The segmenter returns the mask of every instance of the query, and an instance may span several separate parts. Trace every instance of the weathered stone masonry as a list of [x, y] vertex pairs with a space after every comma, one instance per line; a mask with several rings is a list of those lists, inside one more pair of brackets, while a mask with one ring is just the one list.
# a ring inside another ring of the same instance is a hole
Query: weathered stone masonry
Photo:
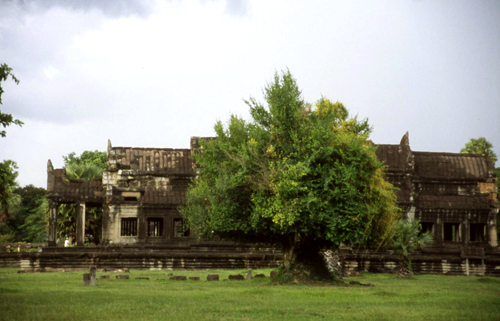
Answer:
[[497, 188], [497, 181], [494, 164], [488, 156], [469, 154], [425, 152], [414, 152], [410, 150], [408, 134], [406, 134], [399, 145], [378, 145], [377, 154], [378, 158], [386, 164], [386, 179], [399, 189], [396, 193], [399, 206], [405, 211], [407, 219], [416, 219], [420, 220], [425, 230], [430, 230], [434, 237], [434, 247], [458, 248], [463, 247], [497, 247], [497, 240], [496, 219], [498, 211]]
[[[399, 206], [404, 210], [407, 219], [420, 219], [425, 230], [430, 230], [434, 238], [434, 243], [429, 249], [417, 253], [413, 259], [415, 271], [423, 273], [452, 273], [463, 274], [480, 269], [486, 274], [500, 275], [500, 255], [497, 244], [496, 220], [498, 212], [498, 205], [494, 164], [488, 156], [469, 154], [422, 152], [411, 151], [407, 133], [397, 145], [378, 145], [377, 157], [386, 164], [386, 179], [397, 188], [396, 194]], [[199, 149], [198, 138], [193, 136], [190, 149], [112, 147], [108, 141], [108, 169], [101, 180], [72, 182], [66, 182], [64, 169], [54, 169], [49, 160], [47, 195], [50, 207], [49, 245], [56, 246], [56, 222], [58, 205], [64, 203], [79, 204], [77, 224], [77, 245], [83, 245], [84, 237], [85, 207], [102, 206], [104, 211], [102, 236], [106, 246], [176, 246], [175, 253], [182, 253], [184, 244], [194, 244], [182, 227], [182, 217], [176, 208], [183, 202], [189, 182], [195, 175], [196, 167], [191, 158], [192, 153]], [[397, 256], [390, 252], [369, 252], [345, 253], [346, 265], [351, 270], [387, 270], [397, 263]], [[261, 265], [275, 265], [280, 259], [274, 251], [266, 250], [274, 255], [272, 264], [264, 256], [259, 258]], [[185, 250], [184, 261], [190, 254], [194, 263], [201, 252]], [[218, 251], [213, 243], [204, 257], [210, 257]], [[248, 259], [234, 257], [232, 262], [244, 262], [248, 265]], [[220, 257], [218, 262], [225, 261]]]

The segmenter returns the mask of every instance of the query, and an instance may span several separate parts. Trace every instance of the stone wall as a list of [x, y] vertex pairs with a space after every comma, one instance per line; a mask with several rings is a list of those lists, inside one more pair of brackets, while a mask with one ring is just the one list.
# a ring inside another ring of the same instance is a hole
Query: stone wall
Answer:
[[[411, 256], [411, 263], [412, 269], [415, 274], [434, 274], [457, 275], [494, 276], [500, 277], [500, 250], [494, 249], [485, 252], [468, 254], [462, 249], [449, 249], [435, 248], [423, 251], [419, 251]], [[344, 251], [341, 255], [343, 256], [346, 272], [350, 275], [364, 271], [378, 273], [395, 273], [399, 266], [399, 256], [392, 251], [361, 251], [357, 252], [349, 251]]]
[[125, 268], [134, 269], [164, 270], [181, 269], [195, 270], [200, 269], [235, 269], [258, 268], [275, 268], [281, 264], [282, 256], [280, 252], [269, 246], [262, 246], [257, 249], [254, 245], [208, 242], [187, 244], [184, 242], [179, 244], [142, 246], [74, 247], [76, 248], [52, 247], [44, 248], [43, 252], [9, 253], [0, 253], [0, 267], [13, 267], [28, 271], [37, 271], [41, 272], [83, 270], [88, 269], [90, 265], [95, 264], [100, 269], [121, 269]]

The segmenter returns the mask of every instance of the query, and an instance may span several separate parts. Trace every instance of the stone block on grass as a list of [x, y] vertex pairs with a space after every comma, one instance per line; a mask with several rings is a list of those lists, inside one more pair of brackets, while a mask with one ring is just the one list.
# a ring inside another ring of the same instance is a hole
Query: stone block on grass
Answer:
[[116, 275], [116, 279], [128, 279], [130, 278], [129, 275]]
[[270, 279], [274, 279], [276, 277], [277, 273], [277, 271], [271, 271], [270, 275]]
[[243, 275], [239, 274], [240, 275], [229, 275], [228, 279], [231, 280], [245, 280], [245, 277]]
[[83, 276], [83, 285], [86, 286], [96, 286], [96, 280], [95, 276], [94, 276], [90, 273], [84, 273]]
[[257, 274], [253, 277], [256, 278], [266, 278], [265, 274]]
[[95, 277], [97, 273], [97, 267], [95, 265], [91, 265], [89, 270], [90, 274], [94, 276]]
[[108, 275], [102, 275], [101, 274], [100, 279], [110, 279], [110, 276]]
[[187, 280], [187, 277], [185, 276], [172, 276], [171, 275], [170, 280], [176, 280], [180, 281], [181, 280]]
[[219, 281], [219, 275], [217, 274], [211, 274], [207, 275], [207, 281]]

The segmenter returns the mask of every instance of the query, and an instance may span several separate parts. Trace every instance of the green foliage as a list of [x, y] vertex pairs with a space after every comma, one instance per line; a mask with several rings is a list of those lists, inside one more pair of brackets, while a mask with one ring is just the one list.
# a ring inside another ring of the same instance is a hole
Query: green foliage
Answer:
[[349, 117], [347, 109], [340, 103], [332, 103], [326, 98], [320, 99], [313, 110], [302, 100], [300, 90], [289, 71], [280, 75], [276, 74], [273, 81], [265, 88], [266, 107], [252, 98], [247, 102], [253, 121], [247, 122], [235, 116], [231, 117], [226, 128], [219, 122], [215, 125], [216, 139], [201, 142], [202, 149], [194, 157], [200, 166], [198, 176], [187, 193], [186, 204], [181, 211], [194, 233], [206, 238], [216, 236], [225, 239], [268, 242], [281, 245], [285, 252], [285, 267], [297, 257], [306, 259], [308, 253], [317, 252], [321, 248], [339, 246], [341, 242], [354, 246], [379, 243], [388, 240], [393, 222], [399, 218], [393, 186], [384, 180], [383, 168], [375, 154], [376, 147], [367, 139], [371, 130], [367, 121]]
[[471, 138], [469, 142], [466, 143], [464, 148], [462, 148], [460, 152], [463, 153], [481, 154], [484, 155], [489, 154], [494, 163], [498, 160], [497, 156], [493, 150], [493, 145], [487, 140], [483, 137], [476, 138], [478, 139]]
[[77, 204], [60, 204], [58, 208], [57, 219], [57, 238], [63, 240], [69, 237], [72, 243], [76, 242], [76, 224], [77, 208]]
[[[12, 70], [7, 64], [2, 64], [0, 67], [0, 104], [2, 104], [2, 95], [4, 91], [1, 85], [2, 82], [7, 80], [9, 77], [18, 84], [19, 80], [12, 74]], [[11, 114], [2, 113], [0, 109], [0, 124], [5, 128], [13, 124], [21, 126], [24, 124], [22, 121], [13, 118]], [[0, 133], [1, 138], [6, 136], [6, 131], [2, 130]]]
[[74, 163], [70, 163], [65, 166], [66, 174], [66, 178], [69, 180], [84, 180], [91, 181], [102, 177], [103, 170], [95, 164], [90, 164], [80, 163], [82, 164]]
[[77, 155], [73, 152], [65, 156], [63, 156], [65, 167], [71, 164], [77, 164], [82, 165], [80, 164], [94, 165], [104, 171], [107, 169], [107, 157], [106, 152], [101, 152], [96, 150], [94, 151], [85, 151], [79, 156], [75, 156]]
[[500, 192], [500, 167], [498, 167], [494, 170], [496, 170], [497, 184], [497, 193]]
[[[28, 242], [33, 242], [33, 239], [28, 231], [29, 229], [36, 228], [31, 220], [29, 224], [27, 221], [29, 217], [36, 214], [38, 206], [40, 205], [45, 197], [46, 190], [43, 188], [36, 187], [32, 185], [28, 185], [21, 188], [19, 187], [15, 189], [15, 194], [19, 195], [20, 203], [16, 215], [8, 219], [6, 223], [15, 235], [15, 241], [19, 242], [23, 241]], [[45, 229], [45, 224], [41, 227]]]
[[429, 245], [433, 240], [432, 235], [428, 232], [422, 233], [422, 227], [419, 220], [408, 221], [404, 220], [399, 220], [395, 225], [395, 231], [393, 239], [393, 245], [396, 249], [397, 252], [401, 257], [406, 258], [411, 254], [415, 252], [419, 247], [423, 248]]
[[14, 192], [18, 186], [16, 180], [18, 173], [16, 170], [18, 168], [16, 163], [11, 160], [5, 160], [0, 163], [0, 222], [2, 222], [9, 218], [12, 214], [16, 213], [19, 207], [21, 200], [20, 196]]
[[411, 272], [411, 263], [409, 256], [419, 248], [426, 248], [433, 240], [432, 236], [429, 231], [422, 233], [422, 227], [419, 220], [408, 221], [404, 220], [400, 220], [395, 225], [393, 240], [393, 246], [401, 258], [401, 264], [400, 275], [405, 275], [403, 270], [407, 269]]
[[43, 197], [38, 200], [39, 204], [34, 211], [31, 211], [25, 222], [21, 227], [26, 235], [24, 238], [24, 241], [33, 242], [46, 242], [48, 239], [48, 233], [47, 235], [48, 225], [49, 207], [48, 205], [47, 198]]
[[15, 241], [15, 236], [12, 231], [10, 231], [7, 227], [2, 225], [1, 227], [0, 225], [0, 244], [5, 243], [11, 243]]

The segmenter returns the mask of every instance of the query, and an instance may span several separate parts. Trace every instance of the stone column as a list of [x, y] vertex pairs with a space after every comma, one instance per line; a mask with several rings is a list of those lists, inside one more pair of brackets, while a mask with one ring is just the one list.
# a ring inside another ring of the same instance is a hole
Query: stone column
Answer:
[[48, 201], [49, 207], [49, 224], [48, 241], [48, 245], [51, 246], [56, 246], [57, 244], [57, 221], [58, 203], [51, 200]]
[[462, 222], [463, 230], [463, 244], [466, 245], [470, 244], [470, 224], [468, 218], [467, 218]]
[[103, 210], [102, 223], [101, 244], [109, 244], [111, 238], [110, 229], [110, 219], [109, 215], [110, 209], [109, 211], [109, 206], [106, 205], [106, 203], [103, 203], [102, 208]]
[[441, 246], [443, 242], [443, 225], [439, 213], [435, 225], [435, 244], [439, 246]]
[[85, 203], [79, 203], [77, 207], [76, 231], [76, 236], [77, 246], [83, 246], [85, 241], [85, 213], [86, 207]]
[[144, 211], [143, 211], [142, 207], [138, 207], [137, 211], [138, 213], [138, 238], [139, 242], [145, 242], [145, 241], [147, 237], [147, 222], [144, 215]]
[[496, 209], [492, 211], [493, 215], [490, 215], [487, 226], [488, 232], [487, 230], [487, 235], [490, 246], [494, 247], [498, 246], [497, 236], [497, 223], [496, 218], [498, 210], [499, 209]]

